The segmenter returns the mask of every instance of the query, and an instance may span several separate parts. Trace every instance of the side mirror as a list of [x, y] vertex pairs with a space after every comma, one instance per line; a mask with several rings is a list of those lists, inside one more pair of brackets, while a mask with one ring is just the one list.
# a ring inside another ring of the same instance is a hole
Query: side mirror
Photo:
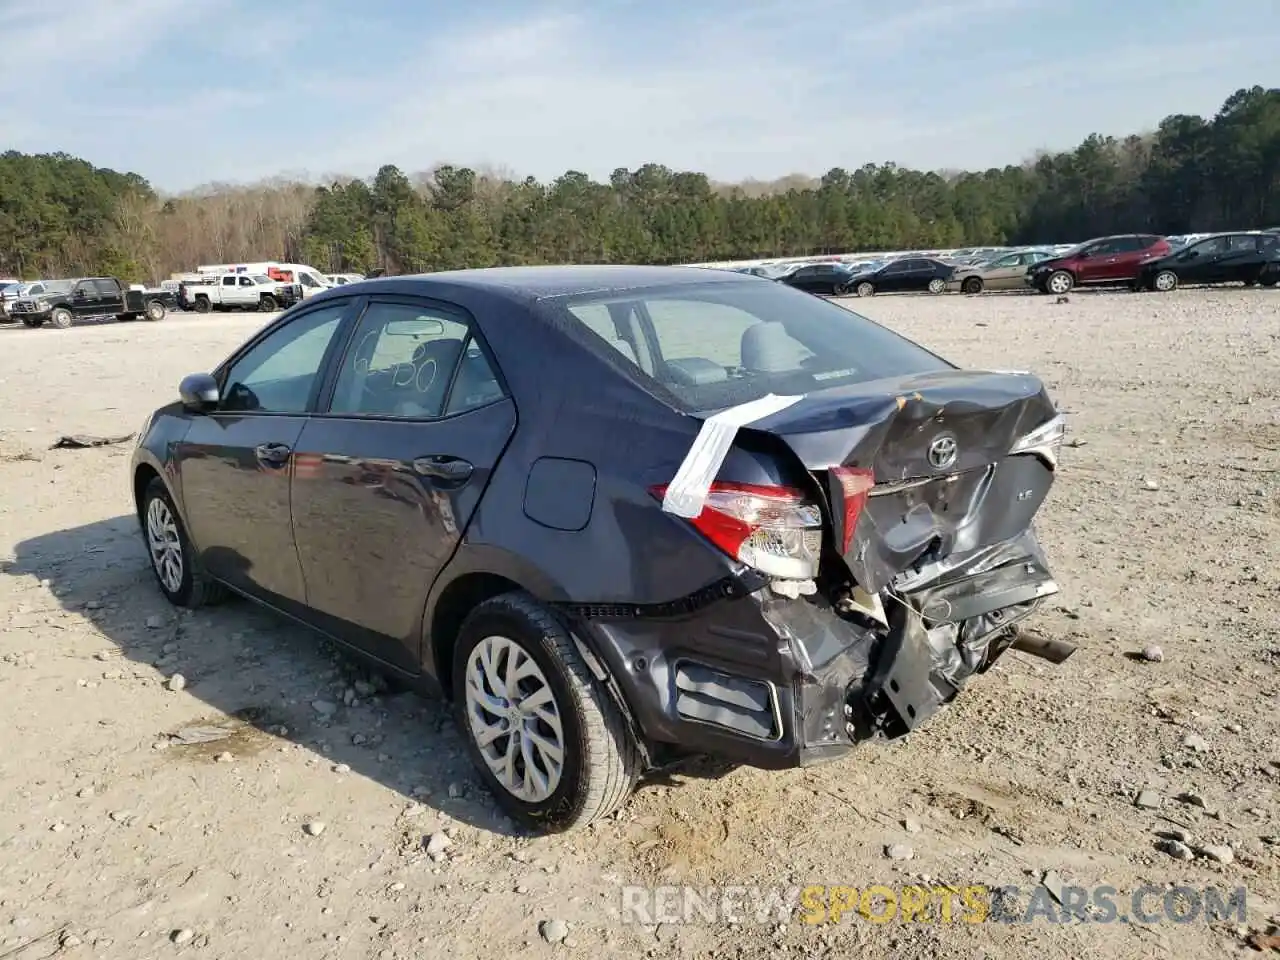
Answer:
[[184, 377], [179, 386], [179, 392], [182, 403], [190, 411], [203, 413], [216, 408], [220, 398], [219, 388], [215, 379], [209, 373], [195, 373]]

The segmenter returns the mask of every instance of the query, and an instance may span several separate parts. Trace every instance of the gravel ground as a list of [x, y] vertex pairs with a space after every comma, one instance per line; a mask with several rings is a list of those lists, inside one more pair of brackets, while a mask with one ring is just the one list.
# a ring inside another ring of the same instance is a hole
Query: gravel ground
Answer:
[[[159, 957], [197, 949], [209, 957], [612, 956], [881, 956], [951, 958], [1205, 957], [1253, 953], [1245, 940], [1280, 920], [1280, 536], [1280, 292], [1235, 290], [1164, 295], [1073, 294], [1068, 304], [1033, 296], [884, 297], [848, 303], [963, 364], [1036, 370], [1069, 414], [1073, 439], [1040, 527], [1063, 590], [1034, 621], [1040, 634], [1080, 644], [1062, 667], [1010, 653], [948, 712], [906, 742], [808, 770], [683, 777], [644, 786], [619, 817], [575, 836], [519, 837], [478, 788], [449, 720], [437, 705], [390, 692], [308, 634], [242, 602], [184, 616], [167, 607], [150, 579], [127, 492], [128, 445], [86, 450], [49, 450], [61, 433], [127, 434], [193, 370], [210, 368], [263, 321], [258, 316], [174, 317], [164, 322], [54, 331], [0, 328], [0, 744], [0, 957]], [[1132, 922], [876, 923], [852, 914], [837, 926], [747, 916], [741, 923], [623, 923], [620, 884], [841, 885], [1017, 884], [1027, 904], [1044, 885], [1113, 886], [1124, 914], [1128, 893], [1146, 884], [1247, 889], [1247, 921], [1134, 917]]]

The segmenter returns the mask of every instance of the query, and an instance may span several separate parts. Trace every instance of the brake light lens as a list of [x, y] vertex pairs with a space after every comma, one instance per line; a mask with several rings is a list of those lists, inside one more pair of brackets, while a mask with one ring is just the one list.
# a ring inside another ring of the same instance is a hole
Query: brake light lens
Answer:
[[830, 468], [829, 473], [840, 489], [840, 528], [838, 532], [841, 554], [848, 554], [859, 516], [865, 507], [869, 493], [874, 486], [874, 478], [872, 469], [839, 466]]
[[[712, 485], [699, 515], [688, 522], [726, 554], [765, 574], [782, 579], [807, 580], [817, 576], [821, 554], [822, 532], [821, 509], [799, 490], [781, 486], [717, 482]], [[666, 484], [651, 488], [650, 493], [660, 500], [665, 496]]]
[[1056, 468], [1059, 452], [1065, 440], [1066, 426], [1065, 416], [1059, 414], [1013, 443], [1009, 454], [1032, 454], [1040, 457], [1052, 468]]

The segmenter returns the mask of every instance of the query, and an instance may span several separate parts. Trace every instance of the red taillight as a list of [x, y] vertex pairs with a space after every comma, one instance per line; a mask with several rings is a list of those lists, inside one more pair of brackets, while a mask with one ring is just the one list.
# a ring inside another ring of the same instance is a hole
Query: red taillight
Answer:
[[[822, 521], [820, 509], [799, 490], [781, 486], [717, 482], [712, 484], [700, 514], [688, 521], [722, 551], [743, 563], [771, 576], [798, 580], [811, 579], [817, 575], [821, 551]], [[666, 484], [652, 487], [650, 491], [659, 501], [666, 495]]]
[[870, 468], [834, 467], [828, 471], [836, 481], [841, 491], [840, 518], [841, 522], [839, 535], [841, 553], [846, 554], [850, 547], [858, 519], [865, 506], [869, 492], [874, 486], [874, 476]]

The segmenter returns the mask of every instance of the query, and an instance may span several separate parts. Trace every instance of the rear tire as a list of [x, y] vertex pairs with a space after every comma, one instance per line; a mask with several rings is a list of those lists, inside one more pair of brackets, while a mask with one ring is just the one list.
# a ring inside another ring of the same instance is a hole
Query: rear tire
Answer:
[[1047, 293], [1058, 295], [1064, 295], [1070, 292], [1075, 284], [1074, 277], [1068, 272], [1064, 270], [1059, 270], [1051, 273], [1045, 282], [1044, 289]]
[[148, 321], [156, 322], [165, 319], [167, 311], [163, 303], [156, 300], [147, 302], [144, 315]]
[[73, 320], [73, 315], [70, 310], [62, 307], [54, 309], [50, 316], [49, 321], [52, 326], [59, 329], [65, 329], [71, 327]]
[[978, 277], [968, 277], [962, 283], [962, 292], [973, 295], [980, 294], [984, 291], [984, 281]]
[[191, 544], [177, 509], [162, 479], [155, 476], [145, 490], [140, 507], [140, 517], [144, 542], [158, 586], [172, 605], [192, 609], [221, 602], [227, 595], [227, 589], [208, 575]]
[[[457, 720], [478, 773], [498, 802], [513, 819], [542, 834], [581, 828], [612, 813], [627, 800], [641, 771], [640, 753], [623, 714], [590, 670], [565, 626], [546, 608], [524, 592], [509, 592], [478, 605], [467, 617], [458, 635], [451, 672]], [[508, 687], [513, 663], [518, 671], [518, 683]], [[554, 765], [558, 746], [559, 768]]]
[[870, 297], [875, 295], [875, 289], [872, 283], [864, 281], [858, 284], [855, 291], [858, 297]]

